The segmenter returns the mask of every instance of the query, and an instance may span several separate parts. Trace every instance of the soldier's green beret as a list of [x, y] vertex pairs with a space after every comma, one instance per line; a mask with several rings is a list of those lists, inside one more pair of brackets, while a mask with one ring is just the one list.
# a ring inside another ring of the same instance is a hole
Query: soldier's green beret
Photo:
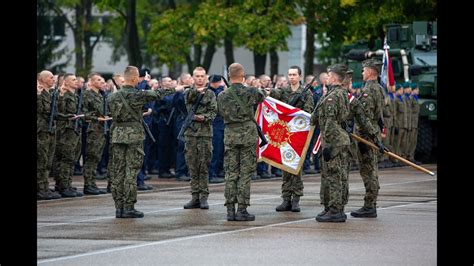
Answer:
[[409, 88], [410, 86], [410, 82], [403, 82], [402, 84], [403, 88]]
[[400, 83], [399, 83], [396, 84], [396, 88], [397, 90], [403, 87], [402, 86]]
[[375, 69], [379, 74], [381, 71], [381, 67], [383, 63], [379, 60], [377, 59], [371, 58], [366, 60], [365, 59], [362, 63], [362, 66], [365, 67], [369, 67]]
[[414, 89], [418, 87], [417, 83], [413, 82], [412, 84], [411, 82], [411, 88]]
[[343, 78], [344, 78], [347, 73], [348, 69], [348, 67], [346, 65], [342, 64], [333, 64], [327, 68], [327, 72], [333, 72], [339, 75]]

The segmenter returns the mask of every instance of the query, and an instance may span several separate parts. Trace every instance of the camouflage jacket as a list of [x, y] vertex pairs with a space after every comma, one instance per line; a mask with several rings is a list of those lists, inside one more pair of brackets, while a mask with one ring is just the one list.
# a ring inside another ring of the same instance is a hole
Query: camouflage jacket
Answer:
[[[303, 93], [304, 88], [300, 85], [298, 89], [296, 91], [292, 91], [291, 86], [289, 86], [285, 88], [277, 89], [279, 88], [272, 89], [272, 90], [269, 96], [276, 99], [286, 103], [289, 104], [295, 97], [299, 97], [299, 95]], [[310, 91], [307, 91], [300, 99], [296, 104], [294, 107], [296, 107], [306, 112], [311, 113], [312, 113], [314, 105], [313, 97]]]
[[76, 112], [77, 108], [77, 98], [75, 94], [71, 92], [67, 91], [62, 96], [58, 96], [57, 117], [57, 129], [74, 129], [75, 124], [75, 120], [70, 120], [71, 116], [72, 118]]
[[[204, 115], [204, 121], [194, 121], [192, 126], [197, 130], [195, 131], [189, 128], [185, 131], [184, 135], [187, 136], [213, 137], [212, 123], [217, 113], [217, 107], [216, 96], [212, 90], [206, 89], [205, 93], [194, 115]], [[184, 92], [184, 96], [186, 108], [189, 114], [199, 96], [199, 92], [194, 87], [189, 89]]]
[[319, 101], [316, 109], [311, 118], [313, 125], [316, 118], [319, 123], [321, 133], [321, 146], [324, 148], [333, 148], [350, 145], [349, 135], [343, 126], [343, 125], [347, 120], [349, 116], [349, 101], [347, 95], [347, 91], [340, 86], [333, 86], [333, 89], [324, 97]]
[[[218, 113], [223, 117], [225, 126], [224, 133], [224, 145], [243, 145], [248, 146], [257, 144], [258, 138], [256, 126], [249, 116], [254, 114], [253, 108], [259, 103], [263, 102], [265, 95], [263, 91], [253, 87], [246, 87], [240, 83], [233, 83], [230, 87], [219, 94], [217, 100]], [[246, 107], [241, 106], [231, 95], [229, 90], [234, 90], [237, 96], [250, 110], [242, 110]]]
[[82, 112], [86, 116], [84, 117], [85, 121], [89, 123], [87, 130], [88, 132], [92, 131], [99, 132], [103, 130], [104, 124], [103, 122], [99, 122], [98, 119], [100, 117], [104, 117], [104, 104], [102, 95], [98, 92], [91, 89], [84, 91], [83, 100]]
[[[108, 98], [108, 104], [110, 112], [114, 120], [113, 121], [111, 131], [111, 142], [114, 143], [129, 144], [141, 142], [145, 139], [144, 130], [139, 119], [143, 115], [142, 110], [144, 104], [151, 101], [158, 100], [167, 95], [175, 92], [175, 89], [166, 90], [160, 89], [155, 91], [153, 90], [138, 90], [131, 86], [124, 85], [122, 89], [112, 94]], [[119, 94], [121, 94], [134, 113], [130, 113], [124, 104]]]
[[[38, 96], [37, 94], [37, 133], [48, 131], [48, 124], [51, 112], [51, 108], [52, 96], [53, 91], [51, 88], [50, 91], [43, 90]], [[55, 121], [53, 121], [53, 128], [55, 131]]]
[[[380, 129], [378, 125], [378, 119], [382, 116], [383, 112], [384, 104], [384, 98], [383, 89], [376, 80], [370, 80], [366, 82], [364, 87], [361, 91], [361, 96], [358, 98], [364, 111], [365, 115], [376, 129], [378, 134], [380, 133]], [[364, 132], [358, 125], [357, 130], [359, 132]]]
[[350, 104], [350, 109], [349, 120], [355, 118], [356, 125], [358, 126], [359, 132], [356, 132], [364, 136], [368, 136], [371, 138], [375, 137], [379, 131], [378, 124], [373, 124], [371, 120], [365, 115], [364, 108], [363, 108], [359, 96], [359, 98], [354, 98]]

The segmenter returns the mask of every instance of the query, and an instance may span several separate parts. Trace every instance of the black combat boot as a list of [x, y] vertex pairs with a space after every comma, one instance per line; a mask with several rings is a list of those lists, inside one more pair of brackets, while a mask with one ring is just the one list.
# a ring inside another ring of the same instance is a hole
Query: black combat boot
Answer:
[[320, 217], [324, 215], [329, 211], [329, 207], [326, 205], [324, 205], [324, 209], [319, 213], [318, 213], [316, 217]]
[[97, 195], [101, 194], [98, 188], [97, 188], [93, 186], [92, 185], [88, 186], [85, 185], [83, 191], [84, 194], [89, 195]]
[[116, 214], [116, 218], [122, 218], [123, 210], [123, 208], [118, 208], [117, 207], [116, 212], [115, 216]]
[[299, 203], [300, 199], [300, 196], [294, 196], [291, 202], [291, 211], [294, 212], [300, 212], [300, 207]]
[[233, 206], [227, 206], [227, 221], [235, 221], [235, 207]]
[[144, 217], [144, 213], [136, 210], [132, 207], [130, 208], [124, 208], [122, 212], [122, 214], [120, 218], [142, 218]]
[[209, 206], [207, 201], [208, 197], [209, 196], [203, 196], [200, 198], [200, 202], [199, 202], [201, 210], [202, 209], [209, 209]]
[[377, 216], [376, 208], [371, 208], [363, 207], [359, 209], [350, 213], [351, 215], [351, 216], [359, 218], [376, 218]]
[[316, 221], [321, 222], [345, 222], [346, 220], [346, 218], [342, 212], [343, 211], [338, 210], [335, 208], [331, 208], [322, 216], [318, 216], [316, 217]]
[[71, 188], [67, 188], [63, 190], [59, 190], [61, 191], [59, 192], [61, 196], [65, 198], [68, 197], [77, 197], [76, 191], [75, 191]]
[[184, 209], [200, 208], [200, 205], [199, 194], [195, 193], [192, 194], [192, 199], [186, 204], [184, 205]]
[[278, 212], [283, 211], [291, 211], [292, 209], [291, 202], [290, 204], [290, 199], [283, 199], [283, 202], [279, 205], [276, 207], [276, 211]]
[[235, 215], [235, 221], [254, 221], [255, 219], [255, 215], [249, 214], [246, 209], [247, 208], [241, 208], [239, 207]]
[[52, 192], [48, 190], [49, 191], [41, 191], [37, 192], [37, 200], [46, 200], [57, 199], [62, 198], [60, 197], [62, 196], [55, 192]]

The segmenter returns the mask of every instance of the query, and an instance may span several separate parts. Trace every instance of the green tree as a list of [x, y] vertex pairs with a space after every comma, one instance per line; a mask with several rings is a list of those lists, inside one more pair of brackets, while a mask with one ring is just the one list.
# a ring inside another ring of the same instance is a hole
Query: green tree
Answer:
[[52, 15], [53, 13], [47, 0], [39, 0], [37, 3], [37, 73], [45, 69], [49, 69], [54, 73], [63, 72], [70, 58], [66, 62], [53, 64], [57, 60], [67, 53], [67, 47], [59, 48], [64, 39], [56, 35], [55, 31], [55, 27], [64, 25], [64, 20]]
[[[263, 74], [265, 70], [266, 58], [267, 53], [271, 51], [288, 51], [287, 38], [291, 33], [289, 26], [302, 22], [302, 16], [296, 12], [296, 5], [293, 1], [277, 0], [269, 0], [265, 1], [259, 0], [253, 0], [249, 1], [245, 1], [242, 6], [241, 18], [239, 24], [239, 35], [243, 38], [239, 38], [238, 42], [246, 47], [254, 53], [255, 76]], [[272, 57], [275, 58], [275, 52]], [[271, 73], [272, 76], [277, 73]]]
[[[92, 16], [92, 8], [94, 4], [94, 0], [58, 0], [56, 1], [50, 1], [51, 7], [57, 15], [59, 17], [63, 19], [73, 32], [74, 41], [75, 67], [77, 75], [85, 76], [91, 71], [92, 67], [93, 50], [100, 40], [100, 39], [104, 33], [102, 26], [99, 20]], [[71, 19], [67, 16], [67, 11], [69, 11], [73, 9], [74, 13]]]

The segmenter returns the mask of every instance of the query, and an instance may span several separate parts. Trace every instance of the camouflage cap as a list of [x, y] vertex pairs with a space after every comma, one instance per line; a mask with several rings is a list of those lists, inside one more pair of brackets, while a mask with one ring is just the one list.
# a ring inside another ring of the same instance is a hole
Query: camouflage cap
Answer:
[[348, 71], [347, 69], [346, 74], [351, 75], [352, 75], [354, 71], [352, 69], [348, 68]]
[[333, 64], [327, 68], [327, 72], [333, 72], [339, 75], [343, 78], [344, 78], [347, 73], [348, 69], [348, 67], [346, 65], [342, 64]]
[[375, 69], [379, 74], [381, 71], [381, 67], [383, 63], [379, 60], [377, 59], [371, 58], [366, 60], [365, 59], [362, 63], [362, 66], [365, 67], [369, 67]]

